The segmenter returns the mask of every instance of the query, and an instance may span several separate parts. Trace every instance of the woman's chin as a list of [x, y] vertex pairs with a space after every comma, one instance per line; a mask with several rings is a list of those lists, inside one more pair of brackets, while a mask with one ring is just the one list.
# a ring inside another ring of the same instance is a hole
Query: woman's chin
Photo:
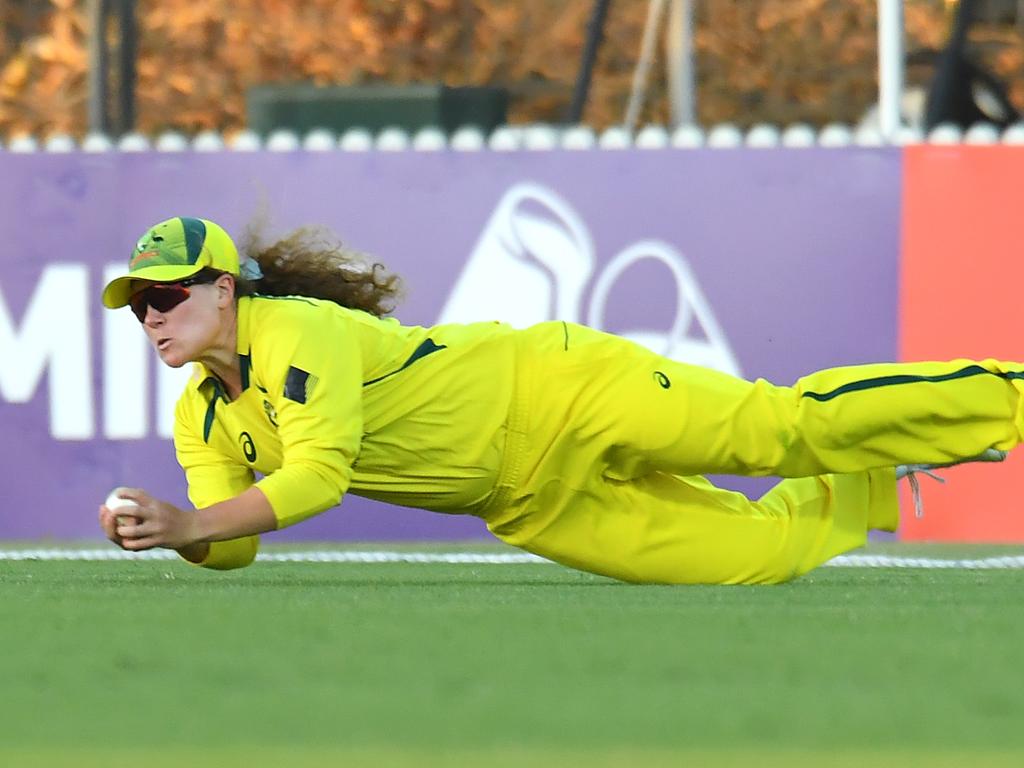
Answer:
[[186, 364], [188, 360], [184, 359], [179, 355], [175, 353], [172, 349], [167, 349], [163, 350], [159, 350], [158, 355], [164, 364], [172, 368], [179, 368]]

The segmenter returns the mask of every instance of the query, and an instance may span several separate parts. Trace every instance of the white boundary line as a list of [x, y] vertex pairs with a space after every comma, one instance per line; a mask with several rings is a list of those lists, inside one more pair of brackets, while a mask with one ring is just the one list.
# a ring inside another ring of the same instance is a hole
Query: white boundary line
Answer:
[[[258, 553], [257, 561], [266, 562], [330, 563], [424, 563], [447, 564], [497, 564], [550, 563], [550, 561], [528, 553], [437, 553], [382, 551], [304, 551], [273, 553]], [[156, 550], [134, 553], [112, 548], [108, 549], [48, 549], [0, 550], [0, 561], [169, 561], [178, 559], [176, 553], [166, 550]]]
[[826, 566], [868, 568], [899, 568], [973, 570], [1013, 570], [1024, 569], [1024, 556], [1007, 556], [972, 559], [942, 559], [918, 557], [901, 557], [881, 555], [865, 555], [841, 555], [826, 563]]
[[[491, 565], [496, 564], [549, 564], [550, 561], [528, 553], [416, 552], [384, 551], [303, 551], [276, 553], [260, 553], [256, 559], [263, 562], [318, 563], [402, 563]], [[977, 559], [943, 559], [920, 557], [854, 554], [838, 556], [824, 565], [832, 567], [969, 570], [1024, 570], [1024, 555], [981, 558]], [[179, 559], [175, 553], [165, 550], [156, 550], [139, 553], [131, 553], [111, 548], [107, 549], [46, 549], [0, 550], [0, 561], [169, 561]]]

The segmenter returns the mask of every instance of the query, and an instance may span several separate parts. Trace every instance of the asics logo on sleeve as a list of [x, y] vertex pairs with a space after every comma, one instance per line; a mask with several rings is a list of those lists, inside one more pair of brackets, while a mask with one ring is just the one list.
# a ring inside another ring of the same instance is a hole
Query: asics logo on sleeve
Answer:
[[247, 462], [254, 463], [257, 457], [257, 452], [251, 435], [248, 432], [242, 431], [239, 436], [239, 441], [241, 445], [243, 453]]

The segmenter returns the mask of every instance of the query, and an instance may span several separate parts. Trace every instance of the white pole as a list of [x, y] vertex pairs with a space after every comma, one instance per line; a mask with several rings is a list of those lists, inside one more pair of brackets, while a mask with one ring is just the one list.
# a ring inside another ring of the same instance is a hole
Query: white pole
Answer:
[[905, 65], [903, 49], [904, 25], [903, 0], [878, 0], [878, 43], [879, 97], [878, 108], [880, 133], [886, 141], [894, 141], [901, 126], [901, 102], [903, 90]]
[[646, 94], [647, 79], [651, 64], [655, 55], [655, 46], [657, 30], [660, 24], [666, 0], [650, 0], [646, 22], [641, 45], [641, 52], [633, 74], [632, 87], [624, 121], [624, 125], [628, 131], [632, 132], [636, 127]]
[[693, 0], [672, 0], [668, 27], [666, 35], [668, 89], [671, 108], [671, 119], [674, 126], [693, 125], [697, 123], [696, 108], [695, 59], [693, 36]]

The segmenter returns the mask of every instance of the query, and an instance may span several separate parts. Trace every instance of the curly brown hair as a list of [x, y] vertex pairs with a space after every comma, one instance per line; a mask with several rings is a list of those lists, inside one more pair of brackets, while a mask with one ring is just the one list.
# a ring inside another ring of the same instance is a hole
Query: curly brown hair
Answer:
[[389, 314], [397, 304], [401, 289], [400, 278], [366, 255], [345, 247], [330, 230], [320, 226], [305, 226], [297, 229], [269, 245], [264, 245], [257, 230], [250, 228], [238, 250], [259, 264], [263, 277], [255, 281], [236, 277], [236, 295], [302, 296], [332, 301], [347, 308], [362, 310], [379, 317]]

